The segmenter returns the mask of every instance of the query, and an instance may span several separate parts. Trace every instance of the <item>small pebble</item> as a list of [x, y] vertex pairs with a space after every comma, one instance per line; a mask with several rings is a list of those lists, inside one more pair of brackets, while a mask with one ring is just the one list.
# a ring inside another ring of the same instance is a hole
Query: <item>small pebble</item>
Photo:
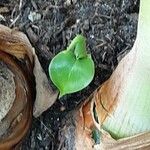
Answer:
[[85, 20], [84, 22], [83, 29], [87, 31], [88, 29], [89, 31], [89, 20]]
[[41, 14], [34, 12], [30, 11], [30, 15], [29, 13], [28, 18], [31, 22], [37, 21], [35, 20], [40, 20], [41, 18]]

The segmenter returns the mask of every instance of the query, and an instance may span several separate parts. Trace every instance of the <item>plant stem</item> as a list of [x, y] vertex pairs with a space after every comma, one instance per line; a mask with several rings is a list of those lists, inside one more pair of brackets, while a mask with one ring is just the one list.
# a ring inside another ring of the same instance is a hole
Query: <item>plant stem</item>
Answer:
[[150, 59], [150, 0], [141, 0], [140, 3], [139, 22], [138, 20], [137, 40], [138, 48], [138, 53], [137, 51], [139, 64], [143, 69], [144, 66], [144, 68], [148, 65], [149, 67], [150, 61], [149, 63]]
[[[100, 122], [102, 123], [103, 128], [109, 132], [113, 137], [117, 139], [127, 137], [144, 132], [150, 131], [150, 14], [149, 16], [150, 8], [150, 0], [141, 0], [138, 26], [137, 35], [136, 41], [132, 49], [126, 57], [122, 59], [118, 66], [109, 80], [106, 82], [104, 84], [97, 95], [97, 103], [101, 102], [104, 106], [97, 105], [97, 110]], [[107, 112], [102, 108], [104, 107], [109, 111]]]

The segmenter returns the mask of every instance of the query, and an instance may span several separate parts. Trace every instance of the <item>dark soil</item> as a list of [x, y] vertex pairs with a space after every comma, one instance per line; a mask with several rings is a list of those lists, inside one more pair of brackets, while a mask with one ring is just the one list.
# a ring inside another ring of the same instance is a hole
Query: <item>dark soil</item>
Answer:
[[137, 27], [139, 4], [139, 0], [63, 0], [0, 0], [0, 22], [3, 24], [13, 28], [15, 27], [27, 34], [27, 35], [35, 49], [43, 68], [48, 76], [48, 72], [47, 69], [50, 61], [57, 53], [66, 48], [70, 40], [74, 38], [76, 34], [81, 33], [87, 38], [87, 48], [93, 59], [94, 59], [96, 71], [95, 77], [91, 84], [85, 89], [77, 93], [65, 96], [59, 100], [48, 110], [44, 113], [39, 118], [33, 119], [32, 127], [29, 134], [23, 144], [22, 149], [27, 150], [44, 150], [48, 149], [53, 150], [57, 150], [59, 146], [59, 142], [57, 138], [61, 123], [62, 120], [69, 111], [73, 110], [81, 103], [98, 87], [108, 78], [120, 60], [132, 47], [135, 40]]

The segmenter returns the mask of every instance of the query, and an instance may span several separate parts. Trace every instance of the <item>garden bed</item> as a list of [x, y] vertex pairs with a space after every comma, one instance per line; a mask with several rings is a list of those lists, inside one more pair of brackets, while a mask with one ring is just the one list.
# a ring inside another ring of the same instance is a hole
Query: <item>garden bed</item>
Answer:
[[57, 0], [59, 1], [51, 0], [13, 0], [15, 1], [7, 0], [0, 0], [0, 22], [12, 28], [16, 28], [26, 33], [31, 43], [35, 49], [42, 66], [48, 77], [48, 66], [50, 61], [57, 53], [66, 48], [70, 40], [74, 38], [76, 34], [81, 33], [87, 38], [87, 48], [89, 53], [91, 54], [96, 66], [96, 73], [93, 81], [87, 88], [77, 93], [65, 96], [55, 102], [55, 104], [38, 118], [33, 119], [32, 127], [26, 139], [24, 140], [22, 148], [26, 150], [42, 150], [46, 149], [57, 150], [60, 143], [58, 140], [58, 131], [61, 127], [61, 121], [65, 116], [76, 108], [98, 87], [107, 79], [123, 56], [129, 52], [132, 47], [135, 40], [137, 27], [139, 4], [139, 0], [129, 1], [131, 0], [110, 0], [106, 1], [102, 0]]

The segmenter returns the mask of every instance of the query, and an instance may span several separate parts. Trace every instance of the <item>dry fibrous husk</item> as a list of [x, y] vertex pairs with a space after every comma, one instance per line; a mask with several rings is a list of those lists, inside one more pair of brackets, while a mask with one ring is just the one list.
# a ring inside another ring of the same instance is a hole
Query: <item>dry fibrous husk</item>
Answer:
[[26, 55], [27, 57], [28, 55], [28, 59], [29, 58], [31, 63], [33, 64], [33, 52], [32, 47], [27, 38], [24, 34], [18, 31], [14, 30], [11, 29], [5, 26], [1, 25], [0, 26], [0, 48], [1, 50], [10, 54], [14, 56], [19, 59], [24, 59]]
[[[15, 98], [13, 102], [11, 107], [7, 111], [3, 117], [3, 118], [0, 123], [0, 149], [11, 149], [15, 147], [15, 146], [24, 136], [29, 128], [31, 122], [32, 116], [32, 109], [34, 94], [33, 86], [30, 82], [32, 83], [33, 78], [32, 71], [33, 66], [32, 61], [33, 61], [28, 54], [27, 49], [28, 45], [28, 41], [26, 42], [24, 34], [20, 33], [15, 35], [17, 31], [12, 33], [10, 29], [1, 25], [0, 26], [0, 61], [5, 64], [4, 69], [7, 65], [7, 67], [11, 73], [12, 72], [15, 85]], [[17, 50], [17, 46], [23, 50], [24, 50], [24, 53], [17, 55], [17, 52], [15, 51], [13, 56], [13, 50], [15, 46]], [[1, 94], [5, 95], [7, 93], [12, 92], [13, 94], [14, 88], [13, 91], [7, 91], [11, 89], [4, 89], [7, 90]], [[3, 101], [10, 100], [10, 95], [8, 95], [7, 99], [0, 99]], [[3, 78], [8, 78], [9, 76], [4, 75], [6, 76]], [[21, 42], [22, 41], [20, 39], [25, 40]]]
[[34, 108], [34, 116], [38, 117], [41, 113], [48, 109], [55, 101], [57, 97], [58, 93], [58, 91], [53, 91], [44, 72], [36, 55], [35, 52], [34, 48], [31, 45], [26, 36], [22, 33], [18, 31], [9, 29], [9, 28], [2, 25], [0, 25], [0, 49], [14, 56], [18, 59], [22, 60], [26, 58], [27, 55], [29, 59], [29, 62], [33, 68], [34, 70], [34, 74], [36, 82], [36, 89], [37, 93], [36, 94], [36, 98]]
[[[10, 72], [12, 72], [15, 85], [15, 95], [14, 100], [5, 114], [3, 114], [3, 118], [0, 123], [0, 149], [12, 149], [15, 145], [19, 143], [26, 133], [30, 126], [32, 120], [33, 110], [34, 106], [34, 115], [37, 117], [44, 111], [50, 107], [55, 101], [57, 97], [58, 92], [54, 92], [49, 85], [48, 80], [41, 66], [35, 53], [33, 48], [27, 38], [24, 34], [20, 32], [9, 28], [2, 25], [0, 25], [0, 61], [8, 67]], [[35, 106], [32, 105], [35, 100]], [[6, 92], [11, 89], [8, 88]], [[11, 100], [11, 97], [7, 98]], [[34, 74], [33, 72], [34, 69]]]

